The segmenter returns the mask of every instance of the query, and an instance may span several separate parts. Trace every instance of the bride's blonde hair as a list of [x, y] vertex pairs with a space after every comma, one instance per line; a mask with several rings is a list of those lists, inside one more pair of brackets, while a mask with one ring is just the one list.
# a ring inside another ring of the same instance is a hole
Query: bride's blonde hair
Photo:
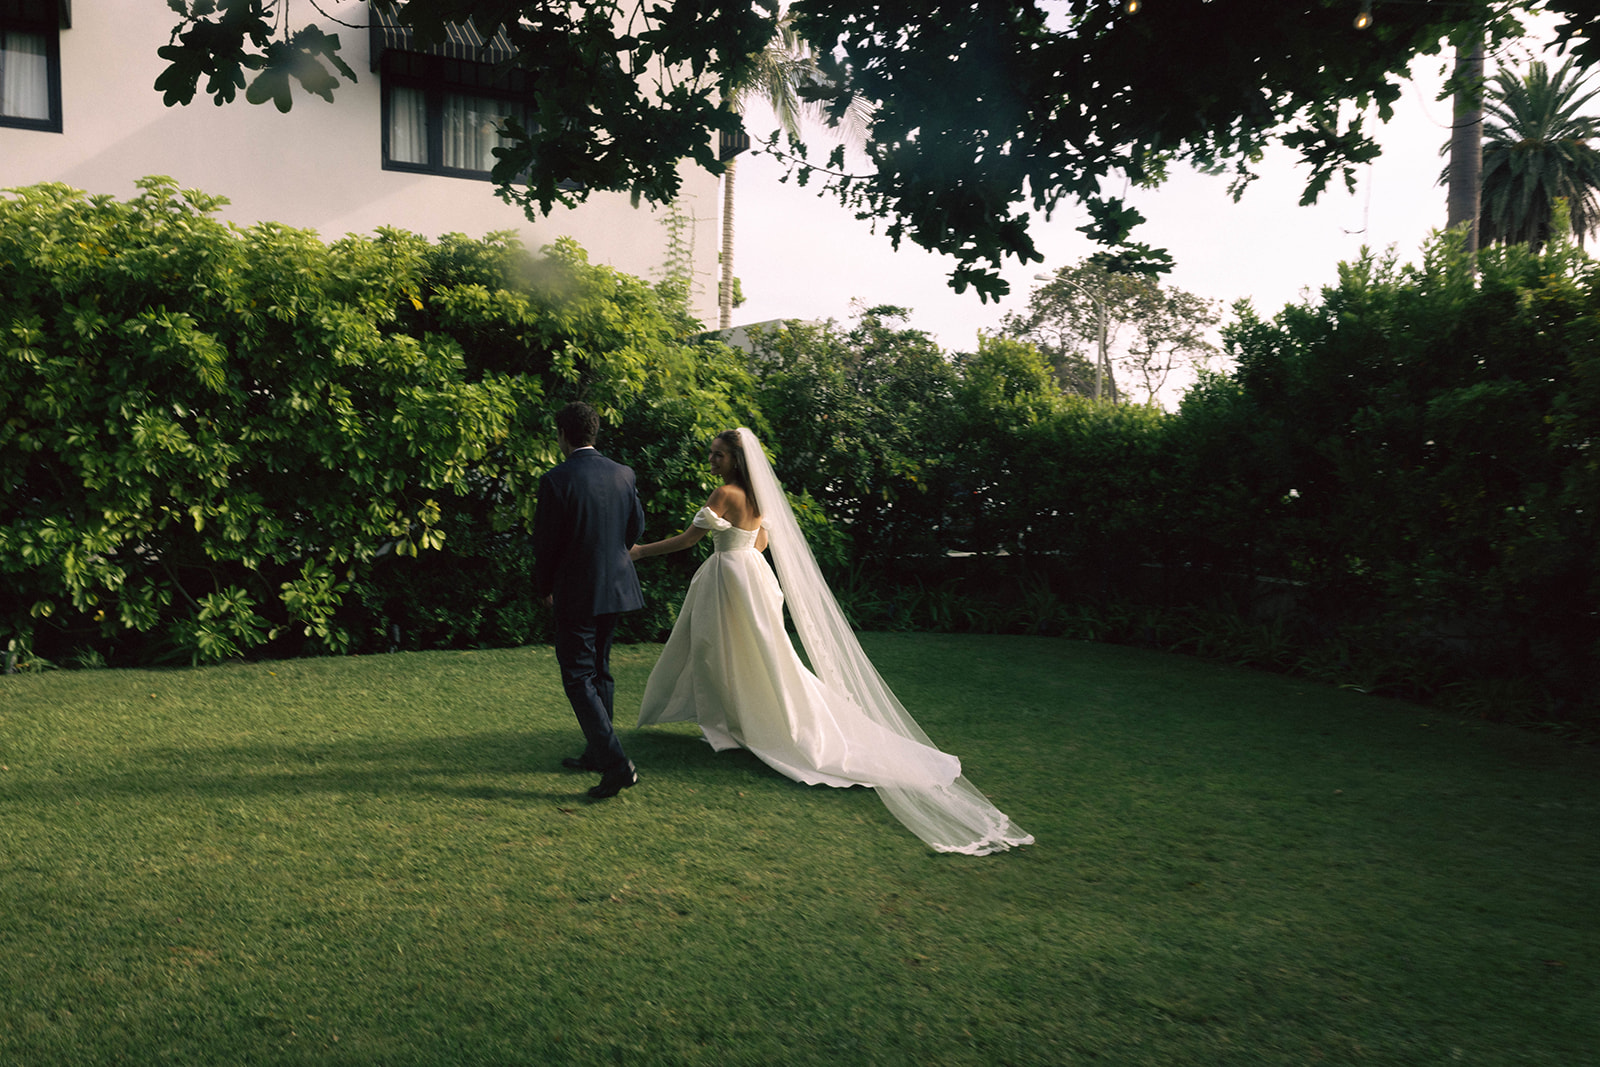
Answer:
[[722, 432], [714, 440], [725, 444], [730, 450], [734, 463], [729, 480], [744, 492], [752, 512], [758, 516], [762, 514], [756, 495], [751, 485], [740, 432], [736, 429]]

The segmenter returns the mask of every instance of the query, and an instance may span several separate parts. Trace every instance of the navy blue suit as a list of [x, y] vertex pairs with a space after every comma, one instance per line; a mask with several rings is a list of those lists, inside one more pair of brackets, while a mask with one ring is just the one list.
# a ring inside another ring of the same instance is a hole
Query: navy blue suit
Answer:
[[602, 772], [627, 761], [612, 724], [615, 685], [609, 669], [609, 654], [619, 614], [644, 607], [640, 585], [628, 551], [643, 531], [644, 517], [632, 469], [605, 458], [591, 447], [578, 450], [540, 479], [533, 536], [535, 594], [553, 596], [556, 628], [555, 648], [565, 690], [586, 740], [584, 759]]

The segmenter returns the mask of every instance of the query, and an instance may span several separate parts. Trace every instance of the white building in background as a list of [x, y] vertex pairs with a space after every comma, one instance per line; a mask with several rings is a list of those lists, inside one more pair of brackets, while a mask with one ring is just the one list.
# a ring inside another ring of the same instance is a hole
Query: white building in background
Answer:
[[[220, 217], [243, 225], [266, 220], [314, 231], [327, 240], [391, 225], [433, 238], [452, 231], [473, 237], [512, 229], [534, 251], [562, 236], [574, 238], [595, 261], [647, 279], [659, 278], [667, 256], [666, 209], [633, 208], [626, 194], [594, 193], [581, 205], [536, 221], [495, 197], [489, 178], [494, 120], [519, 108], [516, 85], [492, 74], [497, 42], [483, 42], [468, 26], [446, 45], [419, 51], [403, 28], [373, 24], [367, 4], [341, 0], [322, 3], [322, 29], [340, 35], [341, 55], [360, 80], [339, 85], [332, 104], [297, 88], [290, 113], [238, 99], [218, 108], [202, 90], [190, 105], [167, 108], [153, 84], [166, 65], [157, 55], [179, 17], [158, 0], [0, 0], [0, 189], [56, 181], [97, 194], [132, 197], [136, 178], [168, 174], [181, 186], [229, 198]], [[718, 178], [685, 161], [679, 210], [689, 221], [696, 284], [692, 307], [703, 322], [716, 322]], [[311, 5], [296, 5], [295, 16], [317, 12]]]

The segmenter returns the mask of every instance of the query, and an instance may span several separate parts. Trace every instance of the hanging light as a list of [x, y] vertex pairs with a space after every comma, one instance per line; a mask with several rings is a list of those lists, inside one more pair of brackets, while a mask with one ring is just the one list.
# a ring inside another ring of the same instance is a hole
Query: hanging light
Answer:
[[1130, 15], [1138, 13], [1142, 7], [1142, 0], [1124, 0], [1123, 7], [1125, 12]]
[[1363, 30], [1367, 28], [1371, 25], [1372, 20], [1371, 5], [1373, 0], [1362, 0], [1361, 8], [1359, 13], [1354, 21], [1354, 26], [1359, 30]]

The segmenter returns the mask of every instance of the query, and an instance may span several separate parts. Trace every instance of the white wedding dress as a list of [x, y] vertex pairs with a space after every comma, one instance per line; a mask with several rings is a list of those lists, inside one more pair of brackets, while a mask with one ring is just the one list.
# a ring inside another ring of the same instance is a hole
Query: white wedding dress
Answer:
[[[786, 777], [812, 785], [873, 787], [898, 819], [937, 850], [982, 855], [1033, 841], [962, 777], [959, 759], [936, 748], [894, 698], [865, 657], [821, 577], [755, 437], [741, 428], [742, 443], [758, 501], [766, 507], [773, 554], [785, 579], [783, 588], [756, 546], [758, 531], [740, 530], [705, 507], [694, 517], [694, 524], [711, 532], [715, 552], [695, 573], [673, 630], [646, 685], [638, 725], [696, 721], [713, 749], [745, 748]], [[800, 659], [784, 627], [785, 590], [790, 592], [790, 606], [815, 673]]]
[[705, 507], [694, 517], [694, 525], [713, 531], [714, 554], [696, 571], [671, 635], [646, 685], [638, 724], [696, 721], [713, 749], [745, 748], [785, 776], [814, 786], [951, 784], [960, 774], [959, 759], [873, 723], [842, 693], [830, 692], [799, 658], [784, 629], [782, 593], [774, 573], [755, 546], [758, 532], [738, 529]]

